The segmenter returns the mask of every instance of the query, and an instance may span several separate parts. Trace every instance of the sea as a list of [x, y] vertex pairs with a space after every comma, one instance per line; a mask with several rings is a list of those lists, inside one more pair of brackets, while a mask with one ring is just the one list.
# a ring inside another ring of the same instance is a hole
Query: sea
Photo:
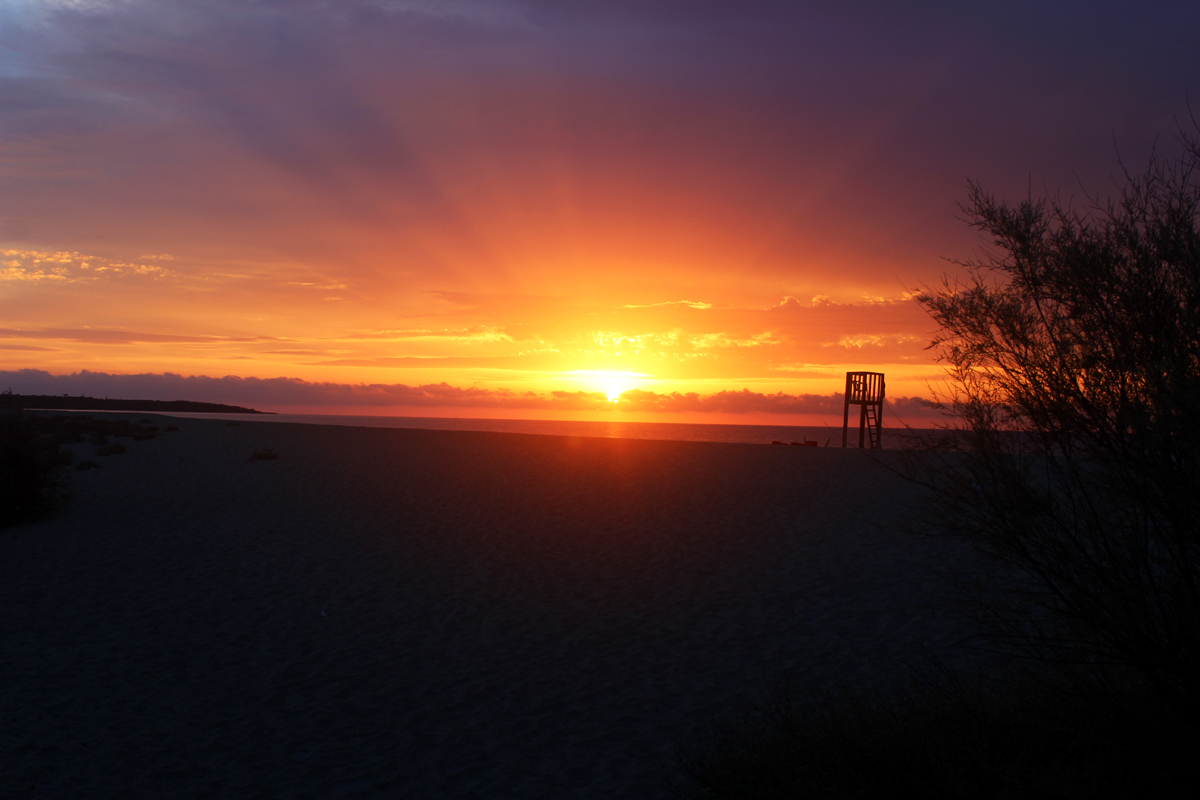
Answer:
[[[840, 426], [791, 426], [646, 422], [452, 418], [299, 414], [257, 414], [178, 412], [155, 412], [155, 414], [172, 417], [270, 423], [292, 423], [365, 427], [481, 431], [563, 436], [763, 444], [783, 443], [803, 445], [810, 441], [819, 447], [842, 447], [842, 430]], [[884, 428], [882, 444], [886, 449], [911, 446], [914, 437], [923, 431]], [[847, 446], [858, 447], [858, 427], [851, 427], [847, 434]]]

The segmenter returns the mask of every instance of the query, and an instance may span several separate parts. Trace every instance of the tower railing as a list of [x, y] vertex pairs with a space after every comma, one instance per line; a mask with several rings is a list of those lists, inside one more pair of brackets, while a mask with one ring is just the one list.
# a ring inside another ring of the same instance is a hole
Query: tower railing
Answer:
[[846, 448], [849, 422], [850, 405], [860, 405], [859, 438], [859, 448], [868, 447], [875, 449], [881, 448], [883, 406], [885, 394], [885, 377], [883, 373], [867, 372], [846, 372], [846, 380], [842, 446]]

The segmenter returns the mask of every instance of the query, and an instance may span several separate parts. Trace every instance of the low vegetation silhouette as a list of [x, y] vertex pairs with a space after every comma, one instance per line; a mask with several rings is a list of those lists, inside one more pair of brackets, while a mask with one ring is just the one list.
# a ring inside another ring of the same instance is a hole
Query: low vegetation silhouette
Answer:
[[1082, 692], [1109, 693], [1114, 685], [1143, 691], [1167, 717], [1194, 721], [1200, 708], [1200, 229], [1200, 139], [1184, 137], [1185, 156], [1168, 164], [1155, 157], [1142, 177], [1128, 176], [1121, 197], [1080, 211], [1046, 200], [1009, 206], [973, 185], [966, 210], [973, 225], [992, 238], [999, 256], [967, 266], [971, 274], [965, 287], [949, 283], [918, 298], [943, 331], [934, 343], [948, 367], [953, 395], [943, 401], [956, 420], [957, 456], [922, 475], [937, 510], [932, 532], [967, 542], [980, 554], [975, 582], [960, 581], [981, 639], [1002, 653], [1039, 664]]
[[[119, 442], [110, 442], [108, 437], [127, 438], [137, 441], [152, 439], [160, 433], [160, 427], [119, 418], [96, 418], [86, 415], [47, 415], [17, 410], [0, 410], [0, 528], [35, 520], [52, 511], [66, 497], [65, 474], [73, 459], [72, 449], [63, 449], [63, 445], [91, 446], [96, 457], [110, 456], [126, 452], [125, 446]], [[96, 461], [84, 460], [75, 467], [79, 472], [100, 467]]]
[[853, 685], [797, 698], [776, 691], [757, 709], [732, 717], [679, 756], [677, 796], [690, 798], [843, 797], [891, 796], [908, 787], [931, 797], [1056, 797], [1175, 796], [1177, 787], [1194, 783], [1200, 697], [1200, 165], [1200, 140], [1194, 130], [1180, 134], [1181, 155], [1169, 160], [1155, 154], [1142, 175], [1125, 174], [1120, 194], [1110, 201], [1092, 197], [1083, 208], [1051, 198], [1005, 203], [973, 182], [962, 212], [993, 245], [986, 259], [962, 263], [965, 274], [917, 297], [941, 330], [932, 345], [947, 368], [947, 388], [938, 403], [950, 419], [935, 448], [913, 456], [909, 476], [922, 491], [913, 533], [948, 538], [968, 546], [971, 564], [951, 576], [973, 634], [970, 666], [937, 664], [882, 686]]
[[61, 449], [54, 437], [44, 435], [36, 418], [17, 412], [0, 412], [0, 528], [34, 520], [53, 509], [63, 496], [63, 472], [71, 461], [70, 453]]

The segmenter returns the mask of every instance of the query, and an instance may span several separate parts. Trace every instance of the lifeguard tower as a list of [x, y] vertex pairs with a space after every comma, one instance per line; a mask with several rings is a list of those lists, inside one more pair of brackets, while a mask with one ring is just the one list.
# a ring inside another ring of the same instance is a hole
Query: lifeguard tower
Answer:
[[846, 381], [842, 448], [846, 448], [850, 405], [855, 404], [860, 406], [859, 439], [858, 448], [867, 446], [873, 449], [881, 448], [882, 422], [883, 405], [885, 394], [885, 377], [883, 373], [865, 372], [846, 372]]

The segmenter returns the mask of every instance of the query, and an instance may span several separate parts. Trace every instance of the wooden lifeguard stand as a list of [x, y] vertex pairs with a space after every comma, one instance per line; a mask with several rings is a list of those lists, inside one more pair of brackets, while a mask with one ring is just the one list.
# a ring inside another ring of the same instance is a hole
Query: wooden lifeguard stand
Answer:
[[885, 377], [883, 373], [865, 372], [846, 372], [846, 381], [842, 447], [846, 447], [850, 404], [861, 405], [859, 431], [859, 449], [868, 446], [873, 449], [881, 448], [883, 406], [885, 394]]

